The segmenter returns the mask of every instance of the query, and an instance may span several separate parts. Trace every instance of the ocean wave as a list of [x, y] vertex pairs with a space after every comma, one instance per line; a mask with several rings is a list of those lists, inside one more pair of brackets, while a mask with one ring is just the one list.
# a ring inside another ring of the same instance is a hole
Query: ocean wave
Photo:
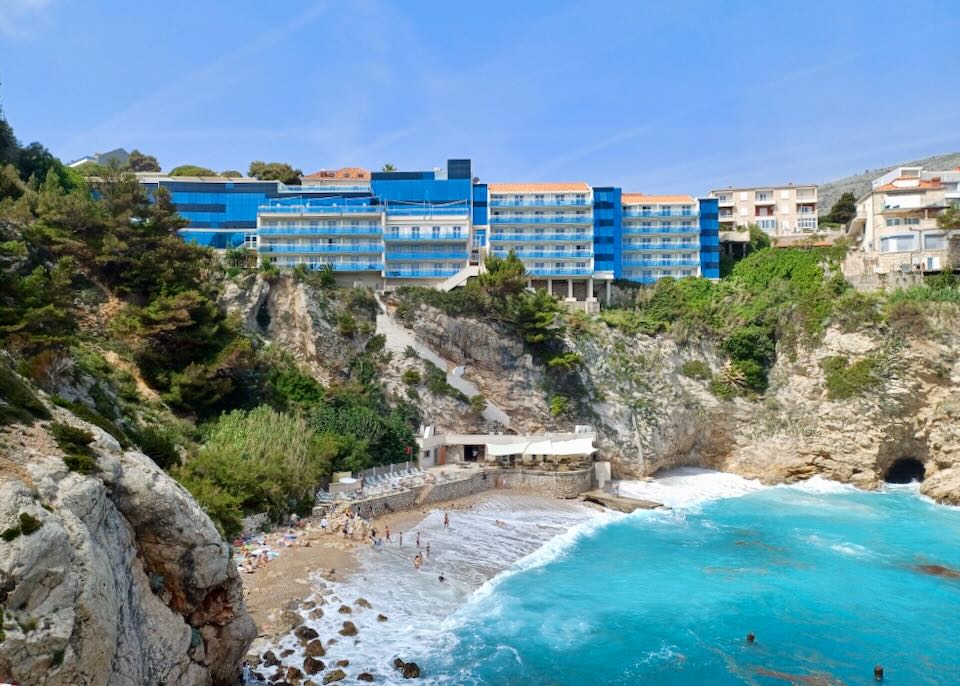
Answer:
[[837, 481], [828, 479], [819, 475], [816, 475], [806, 480], [787, 484], [779, 484], [773, 488], [797, 490], [806, 493], [821, 495], [828, 494], [836, 494], [864, 492], [855, 486]]
[[673, 509], [695, 510], [705, 503], [717, 500], [743, 496], [769, 487], [756, 480], [747, 479], [734, 474], [712, 470], [686, 467], [662, 473], [651, 481], [619, 481], [619, 492], [623, 497], [659, 502]]

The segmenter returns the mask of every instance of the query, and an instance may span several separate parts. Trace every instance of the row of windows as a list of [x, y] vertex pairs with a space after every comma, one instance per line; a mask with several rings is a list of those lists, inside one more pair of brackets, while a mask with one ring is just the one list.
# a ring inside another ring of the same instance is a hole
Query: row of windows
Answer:
[[920, 225], [921, 219], [917, 217], [906, 217], [902, 218], [886, 218], [886, 226], [890, 227], [893, 226], [898, 226], [905, 225], [903, 226]]
[[[918, 249], [919, 242], [917, 234], [903, 234], [899, 235], [881, 238], [880, 243], [880, 251], [883, 253], [909, 251]], [[948, 248], [948, 239], [943, 233], [938, 234], [928, 233], [923, 235], [923, 247], [927, 250], [943, 250]]]

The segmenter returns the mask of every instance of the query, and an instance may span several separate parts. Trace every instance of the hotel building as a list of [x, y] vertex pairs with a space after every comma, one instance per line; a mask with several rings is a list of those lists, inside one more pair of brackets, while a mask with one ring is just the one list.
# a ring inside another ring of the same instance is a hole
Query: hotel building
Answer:
[[960, 206], [960, 168], [949, 171], [926, 171], [921, 167], [899, 167], [873, 181], [870, 190], [857, 201], [857, 212], [848, 229], [848, 237], [855, 243], [844, 262], [844, 274], [851, 278], [910, 273], [916, 274], [933, 273], [960, 268], [960, 254], [955, 240], [938, 225], [937, 218], [949, 206]]
[[718, 201], [687, 196], [648, 196], [611, 187], [592, 187], [584, 182], [560, 183], [478, 183], [472, 176], [471, 160], [449, 160], [446, 170], [419, 172], [369, 172], [355, 168], [320, 172], [303, 177], [301, 186], [242, 178], [204, 177], [169, 177], [157, 172], [138, 175], [149, 192], [163, 186], [171, 193], [173, 203], [190, 224], [180, 232], [186, 240], [217, 249], [246, 248], [256, 252], [258, 261], [284, 267], [332, 268], [340, 281], [387, 289], [410, 283], [450, 289], [478, 274], [487, 253], [503, 257], [513, 252], [524, 262], [533, 288], [545, 288], [574, 307], [592, 311], [609, 299], [613, 280], [620, 279], [649, 284], [667, 276], [719, 278]]
[[770, 236], [783, 236], [815, 232], [817, 228], [817, 185], [793, 185], [750, 188], [731, 188], [710, 191], [709, 196], [718, 200], [720, 231], [737, 231], [739, 227], [755, 224]]

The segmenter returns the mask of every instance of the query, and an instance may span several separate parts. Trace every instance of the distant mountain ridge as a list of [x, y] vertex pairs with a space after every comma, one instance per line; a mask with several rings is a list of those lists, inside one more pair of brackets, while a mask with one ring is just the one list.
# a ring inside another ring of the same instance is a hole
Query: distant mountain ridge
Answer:
[[869, 190], [871, 181], [900, 166], [921, 166], [928, 170], [936, 170], [941, 171], [954, 169], [960, 165], [960, 151], [929, 157], [922, 159], [874, 169], [818, 185], [818, 199], [819, 211], [821, 215], [825, 215], [844, 192], [853, 192], [858, 199]]

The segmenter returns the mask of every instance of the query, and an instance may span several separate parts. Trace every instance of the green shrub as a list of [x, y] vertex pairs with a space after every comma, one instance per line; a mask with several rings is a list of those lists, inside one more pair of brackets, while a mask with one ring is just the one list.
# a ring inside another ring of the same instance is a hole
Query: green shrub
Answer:
[[415, 386], [420, 384], [421, 380], [421, 373], [416, 369], [411, 368], [404, 371], [402, 375], [402, 379], [403, 383], [409, 386]]
[[464, 402], [468, 402], [468, 398], [462, 392], [450, 385], [447, 381], [447, 376], [445, 372], [429, 361], [424, 361], [427, 369], [423, 382], [426, 387], [431, 394], [438, 397], [451, 397]]
[[728, 400], [736, 397], [739, 393], [737, 387], [728, 380], [726, 379], [714, 378], [709, 382], [709, 387], [712, 393], [718, 398]]
[[64, 461], [70, 470], [83, 474], [90, 474], [96, 471], [98, 467], [96, 459], [90, 445], [96, 438], [90, 432], [61, 422], [53, 422], [49, 428], [59, 447], [65, 454]]
[[553, 368], [568, 372], [572, 372], [580, 366], [582, 362], [582, 358], [580, 354], [570, 351], [558, 354], [548, 359], [547, 364], [548, 368]]
[[97, 412], [82, 403], [70, 401], [58, 395], [53, 395], [50, 400], [55, 404], [69, 410], [75, 415], [81, 419], [97, 426], [116, 438], [123, 448], [130, 448], [131, 442], [127, 434], [118, 426], [113, 422]]
[[180, 456], [176, 448], [176, 444], [169, 432], [160, 427], [148, 426], [138, 434], [137, 441], [142, 452], [153, 460], [161, 469], [168, 470], [179, 462]]
[[688, 377], [701, 380], [707, 380], [711, 378], [712, 374], [709, 365], [705, 362], [701, 360], [686, 360], [681, 367], [681, 373]]
[[35, 532], [41, 528], [44, 523], [28, 513], [24, 512], [19, 514], [19, 520], [21, 533], [24, 535], [29, 535]]
[[14, 422], [31, 423], [35, 419], [50, 419], [50, 414], [40, 399], [18, 375], [4, 363], [0, 361], [0, 397], [5, 403], [0, 406], [0, 425]]
[[0, 539], [6, 542], [10, 542], [14, 540], [21, 535], [21, 530], [19, 526], [13, 526], [15, 527], [10, 527], [0, 532]]
[[342, 313], [337, 318], [337, 329], [340, 334], [347, 337], [351, 337], [355, 335], [357, 331], [357, 324], [354, 318], [348, 313]]
[[867, 356], [852, 364], [844, 356], [834, 356], [825, 358], [821, 362], [821, 366], [824, 372], [828, 398], [832, 400], [841, 400], [856, 397], [880, 385], [882, 381], [880, 374], [880, 360], [875, 356]]
[[568, 397], [561, 395], [555, 395], [551, 398], [550, 405], [550, 412], [553, 417], [558, 417], [566, 413], [569, 409], [570, 404]]
[[486, 398], [481, 394], [473, 395], [469, 400], [470, 409], [479, 414], [485, 411], [488, 405]]
[[929, 322], [922, 302], [911, 299], [895, 299], [888, 304], [886, 315], [888, 325], [892, 333], [905, 337], [922, 338], [929, 334]]

